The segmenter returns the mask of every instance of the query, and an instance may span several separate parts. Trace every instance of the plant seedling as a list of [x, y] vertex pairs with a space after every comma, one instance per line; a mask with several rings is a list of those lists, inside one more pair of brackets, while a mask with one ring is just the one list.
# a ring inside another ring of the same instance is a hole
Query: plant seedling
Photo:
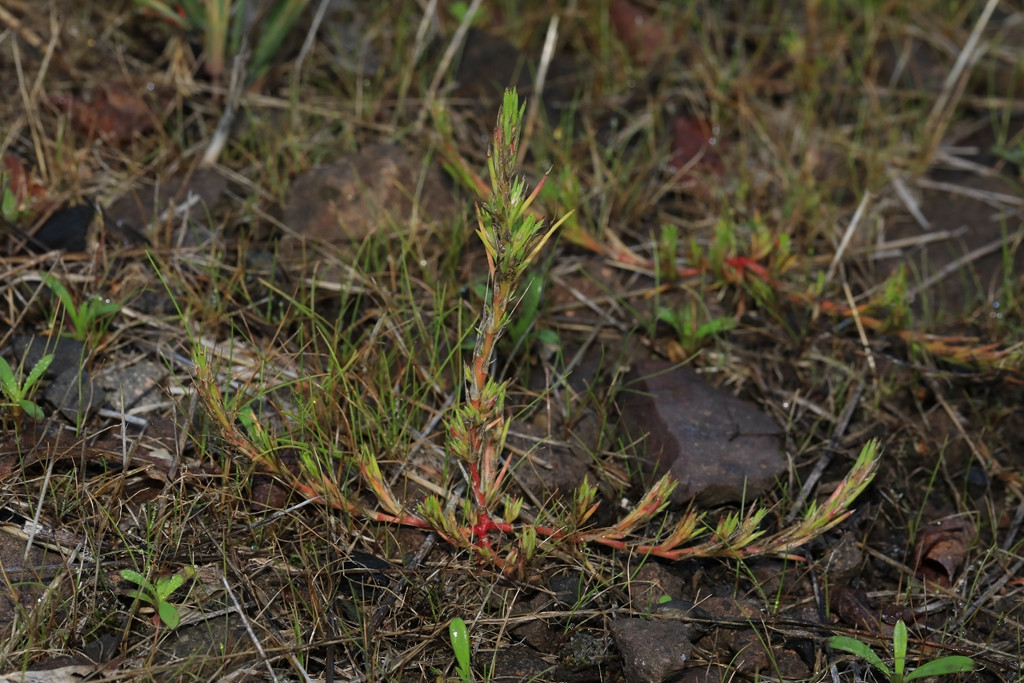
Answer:
[[52, 276], [47, 276], [44, 283], [62, 303], [67, 314], [71, 319], [74, 331], [73, 338], [80, 341], [88, 341], [89, 334], [98, 321], [119, 311], [122, 306], [108, 300], [96, 297], [83, 302], [81, 306], [76, 306], [70, 293], [64, 285]]
[[[225, 62], [229, 56], [239, 53], [247, 15], [251, 14], [245, 0], [233, 3], [229, 0], [181, 0], [177, 2], [165, 2], [161, 0], [134, 0], [136, 6], [153, 14], [181, 29], [202, 32], [207, 72], [218, 79], [225, 68]], [[280, 0], [269, 4], [268, 8], [259, 7], [267, 10], [261, 30], [255, 40], [248, 68], [249, 78], [253, 81], [264, 75], [280, 52], [283, 42], [301, 15], [309, 0]]]
[[659, 307], [657, 311], [657, 316], [659, 320], [671, 326], [676, 335], [677, 340], [687, 355], [694, 353], [715, 337], [735, 328], [737, 324], [735, 320], [726, 317], [710, 319], [703, 323], [702, 318], [707, 317], [707, 313], [699, 308], [696, 302], [692, 301], [683, 306], [675, 309], [663, 306]]
[[463, 683], [468, 683], [474, 680], [472, 670], [470, 666], [470, 643], [468, 629], [463, 619], [456, 617], [450, 622], [449, 629], [450, 640], [455, 654], [457, 665], [457, 672], [460, 678]]
[[17, 197], [13, 189], [5, 182], [5, 178], [0, 177], [0, 187], [2, 187], [2, 191], [0, 191], [0, 214], [6, 222], [13, 223], [17, 223], [22, 213]]
[[889, 669], [877, 654], [865, 643], [846, 636], [834, 636], [829, 639], [829, 646], [853, 654], [865, 660], [885, 675], [891, 683], [901, 683], [929, 676], [937, 676], [972, 671], [975, 663], [968, 657], [960, 655], [945, 656], [925, 663], [905, 676], [907, 645], [907, 628], [901, 619], [894, 627], [893, 645], [894, 657], [893, 670]]
[[27, 375], [21, 382], [18, 381], [13, 370], [5, 359], [0, 356], [0, 387], [5, 399], [4, 405], [12, 407], [17, 414], [24, 413], [36, 420], [41, 420], [44, 416], [43, 411], [30, 397], [36, 385], [42, 377], [54, 359], [54, 354], [47, 354], [40, 358]]
[[187, 566], [175, 573], [167, 576], [159, 577], [154, 584], [140, 573], [133, 570], [126, 569], [119, 572], [122, 578], [136, 584], [139, 588], [128, 592], [128, 596], [153, 605], [156, 609], [159, 620], [172, 629], [177, 627], [180, 622], [180, 617], [177, 606], [168, 601], [169, 596], [176, 590], [183, 585], [186, 579], [190, 579], [196, 575], [196, 568]]

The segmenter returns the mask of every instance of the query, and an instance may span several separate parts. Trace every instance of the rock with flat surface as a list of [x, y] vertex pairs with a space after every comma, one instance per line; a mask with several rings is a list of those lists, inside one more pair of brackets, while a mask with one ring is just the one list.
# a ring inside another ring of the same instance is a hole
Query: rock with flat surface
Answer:
[[683, 507], [692, 500], [704, 507], [752, 499], [774, 485], [786, 471], [787, 464], [781, 452], [782, 430], [776, 422], [753, 405], [712, 386], [692, 368], [659, 361], [642, 361], [635, 363], [626, 387], [618, 398], [626, 433], [632, 440], [641, 439], [642, 467], [648, 484], [668, 471], [680, 482], [672, 495], [672, 506]]
[[660, 683], [686, 668], [694, 647], [689, 639], [689, 627], [681, 622], [667, 621], [650, 621], [638, 618], [625, 618], [613, 622], [611, 628], [615, 643], [623, 659], [623, 673], [628, 683]]
[[371, 145], [334, 162], [313, 167], [300, 175], [292, 182], [289, 196], [284, 207], [284, 223], [293, 233], [304, 238], [335, 244], [361, 241], [370, 234], [386, 229], [407, 232], [414, 212], [421, 222], [442, 221], [454, 213], [451, 193], [445, 190], [442, 174], [435, 164], [424, 165], [421, 161], [395, 145]]

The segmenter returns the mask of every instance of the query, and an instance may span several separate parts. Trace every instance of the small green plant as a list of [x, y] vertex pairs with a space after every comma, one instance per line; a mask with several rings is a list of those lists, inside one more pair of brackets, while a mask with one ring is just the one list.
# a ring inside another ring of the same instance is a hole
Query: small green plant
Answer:
[[676, 265], [676, 258], [679, 242], [678, 227], [672, 223], [663, 226], [657, 242], [657, 255], [656, 262], [658, 278], [661, 282], [676, 282], [679, 278], [679, 270]]
[[657, 313], [658, 320], [667, 324], [673, 329], [685, 355], [693, 354], [716, 337], [736, 327], [736, 321], [726, 317], [703, 320], [709, 317], [706, 310], [701, 303], [692, 300], [683, 306], [677, 308], [659, 307]]
[[470, 662], [470, 641], [467, 626], [462, 618], [456, 617], [449, 623], [449, 636], [456, 659], [458, 676], [463, 683], [469, 683], [474, 680]]
[[7, 181], [6, 174], [0, 174], [0, 188], [2, 188], [2, 196], [0, 196], [0, 214], [6, 222], [14, 224], [18, 223], [24, 212], [21, 207], [16, 194], [14, 190]]
[[54, 359], [54, 354], [47, 354], [39, 359], [24, 379], [19, 382], [14, 371], [5, 359], [0, 356], [0, 386], [5, 400], [2, 405], [13, 409], [16, 415], [26, 414], [36, 420], [41, 420], [44, 416], [42, 409], [30, 398], [36, 386]]
[[167, 601], [171, 594], [183, 585], [186, 580], [193, 578], [196, 574], [196, 569], [191, 566], [187, 566], [172, 575], [159, 577], [154, 584], [139, 572], [129, 569], [125, 569], [120, 572], [122, 578], [135, 584], [140, 588], [128, 592], [129, 596], [152, 605], [156, 608], [158, 617], [161, 622], [170, 628], [176, 628], [180, 622], [180, 617], [177, 606]]
[[246, 0], [233, 3], [232, 0], [181, 0], [177, 3], [167, 3], [162, 0], [134, 0], [136, 6], [155, 14], [182, 30], [202, 32], [203, 36], [206, 72], [213, 78], [221, 78], [228, 55], [239, 54], [246, 21], [253, 14], [265, 16], [261, 32], [254, 42], [247, 70], [248, 81], [254, 81], [266, 73], [279, 51], [284, 40], [307, 5], [309, 0], [282, 0], [270, 3], [270, 9], [262, 13], [263, 7], [251, 8]]
[[847, 652], [863, 659], [880, 671], [892, 683], [900, 683], [930, 676], [937, 676], [972, 671], [975, 663], [968, 657], [960, 655], [945, 656], [926, 663], [905, 675], [907, 648], [907, 631], [905, 623], [901, 620], [894, 626], [893, 645], [894, 658], [893, 671], [889, 669], [881, 659], [867, 644], [846, 636], [834, 636], [829, 639], [829, 645], [835, 649]]
[[[449, 15], [457, 22], [462, 22], [465, 18], [472, 4], [463, 0], [456, 0], [449, 5], [448, 10]], [[486, 25], [489, 20], [489, 14], [486, 8], [481, 6], [477, 10], [475, 16], [470, 20], [476, 25]]]
[[72, 338], [81, 341], [88, 341], [101, 320], [119, 311], [121, 305], [99, 297], [94, 297], [85, 301], [80, 306], [76, 306], [71, 294], [63, 284], [52, 276], [47, 276], [44, 283], [60, 301], [71, 320], [73, 329]]
[[[851, 514], [851, 504], [871, 482], [878, 466], [880, 447], [876, 440], [866, 443], [847, 476], [825, 501], [807, 504], [793, 523], [770, 532], [764, 522], [769, 509], [757, 505], [711, 522], [702, 511], [689, 510], [653, 538], [642, 534], [667, 507], [677, 482], [667, 474], [652, 485], [631, 510], [610, 526], [593, 526], [590, 521], [600, 505], [598, 486], [585, 477], [570, 500], [535, 512], [530, 519], [520, 519], [524, 502], [508, 490], [514, 460], [505, 449], [510, 422], [505, 403], [508, 380], [501, 379], [495, 366], [496, 349], [529, 302], [518, 301], [527, 272], [550, 237], [566, 220], [566, 216], [548, 225], [532, 206], [545, 183], [544, 178], [531, 192], [515, 169], [524, 110], [514, 90], [506, 92], [488, 157], [489, 184], [483, 201], [477, 206], [478, 232], [487, 258], [488, 276], [473, 347], [465, 352], [464, 387], [454, 406], [446, 410], [446, 470], [466, 477], [465, 496], [448, 504], [436, 493], [429, 495], [417, 506], [401, 499], [378, 462], [378, 453], [385, 452], [368, 437], [357, 442], [341, 479], [318, 458], [313, 448], [297, 448], [302, 467], [297, 472], [269, 454], [288, 443], [261, 424], [257, 415], [247, 408], [251, 399], [221, 389], [218, 374], [209, 361], [209, 350], [197, 346], [193, 355], [197, 389], [207, 415], [226, 444], [307, 496], [373, 522], [405, 525], [435, 531], [447, 542], [510, 574], [522, 574], [525, 565], [555, 545], [600, 544], [611, 548], [675, 560], [691, 557], [749, 557], [761, 555], [789, 556], [793, 550], [833, 528]], [[737, 275], [763, 267], [746, 260], [727, 264]], [[374, 506], [351, 494], [356, 488], [373, 494]], [[349, 477], [358, 478], [360, 487], [353, 486]]]

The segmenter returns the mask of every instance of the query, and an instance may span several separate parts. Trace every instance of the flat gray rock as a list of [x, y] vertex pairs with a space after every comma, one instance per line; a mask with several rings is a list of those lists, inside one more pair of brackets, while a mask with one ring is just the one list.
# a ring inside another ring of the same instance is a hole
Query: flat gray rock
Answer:
[[680, 622], [666, 621], [650, 621], [638, 618], [626, 618], [612, 622], [611, 629], [616, 646], [623, 658], [623, 673], [628, 683], [660, 683], [672, 675], [681, 671], [687, 666], [693, 650], [688, 627]]
[[691, 368], [660, 361], [641, 361], [634, 364], [625, 388], [618, 397], [624, 427], [630, 439], [640, 439], [646, 485], [669, 471], [679, 483], [672, 496], [673, 507], [685, 507], [692, 500], [703, 507], [750, 500], [772, 487], [788, 468], [781, 451], [782, 430], [776, 422], [753, 405], [712, 386]]
[[46, 388], [43, 394], [47, 401], [60, 411], [71, 424], [81, 425], [88, 416], [100, 408], [105, 400], [105, 393], [97, 384], [86, 370], [79, 368], [68, 368], [55, 378]]
[[289, 196], [284, 206], [284, 222], [296, 235], [330, 243], [359, 242], [372, 233], [390, 228], [402, 233], [407, 231], [416, 200], [420, 220], [429, 222], [444, 221], [455, 212], [450, 192], [446, 191], [440, 169], [434, 164], [423, 165], [422, 161], [394, 145], [372, 145], [337, 161], [313, 167], [300, 175], [292, 182]]

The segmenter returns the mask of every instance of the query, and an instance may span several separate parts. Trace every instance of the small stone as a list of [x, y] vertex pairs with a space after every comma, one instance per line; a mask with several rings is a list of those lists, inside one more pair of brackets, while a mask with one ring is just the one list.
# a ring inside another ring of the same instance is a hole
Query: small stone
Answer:
[[531, 680], [545, 680], [545, 674], [555, 668], [543, 660], [538, 654], [528, 647], [523, 645], [515, 645], [499, 650], [494, 657], [494, 666], [491, 680], [498, 682], [517, 682]]
[[585, 577], [579, 572], [571, 572], [567, 574], [559, 574], [551, 577], [548, 582], [549, 588], [558, 602], [566, 606], [584, 607], [580, 601], [584, 598], [587, 589]]
[[428, 222], [443, 220], [454, 212], [451, 194], [445, 190], [441, 173], [435, 164], [428, 165], [425, 171], [421, 160], [414, 158], [399, 147], [391, 145], [372, 145], [335, 162], [313, 167], [296, 178], [284, 207], [284, 222], [291, 231], [301, 237], [334, 244], [361, 241], [369, 235], [390, 228], [406, 232], [415, 205], [419, 218]]
[[710, 385], [691, 368], [658, 361], [642, 361], [635, 364], [631, 374], [632, 379], [619, 397], [623, 423], [630, 439], [644, 439], [642, 465], [648, 484], [669, 471], [679, 483], [670, 499], [674, 507], [684, 507], [692, 500], [704, 507], [751, 500], [773, 486], [786, 471], [787, 464], [781, 453], [781, 427], [756, 407]]
[[630, 604], [636, 612], [646, 612], [659, 603], [664, 597], [677, 598], [684, 594], [685, 584], [683, 578], [662, 564], [654, 562], [647, 562], [637, 570], [628, 585]]
[[689, 630], [686, 624], [669, 621], [649, 621], [637, 618], [627, 618], [613, 622], [611, 628], [616, 645], [623, 659], [623, 672], [628, 683], [660, 683], [670, 676], [686, 668], [694, 647], [688, 637]]
[[102, 405], [105, 399], [105, 394], [85, 369], [69, 368], [56, 377], [46, 388], [44, 392], [45, 399], [60, 411], [68, 421], [79, 426], [88, 416]]
[[179, 212], [186, 207], [189, 216], [198, 219], [204, 219], [218, 207], [227, 187], [227, 182], [221, 174], [212, 169], [198, 169], [193, 172], [177, 175], [159, 182], [142, 180], [140, 187], [113, 202], [104, 213], [104, 228], [108, 233], [108, 239], [132, 246], [146, 244], [160, 225], [180, 225], [181, 219]]
[[127, 408], [133, 407], [149, 393], [151, 401], [157, 396], [155, 391], [159, 386], [160, 380], [168, 374], [167, 368], [157, 363], [150, 361], [142, 361], [126, 367], [105, 369], [99, 372], [96, 378], [97, 383], [107, 392], [109, 400], [108, 407], [113, 410], [119, 411], [122, 405]]
[[55, 378], [67, 370], [80, 368], [88, 356], [83, 342], [64, 337], [50, 337], [30, 335], [17, 335], [12, 338], [12, 343], [16, 356], [21, 359], [21, 363], [26, 375], [35, 366], [44, 355], [53, 354], [53, 358], [44, 376], [48, 378]]

